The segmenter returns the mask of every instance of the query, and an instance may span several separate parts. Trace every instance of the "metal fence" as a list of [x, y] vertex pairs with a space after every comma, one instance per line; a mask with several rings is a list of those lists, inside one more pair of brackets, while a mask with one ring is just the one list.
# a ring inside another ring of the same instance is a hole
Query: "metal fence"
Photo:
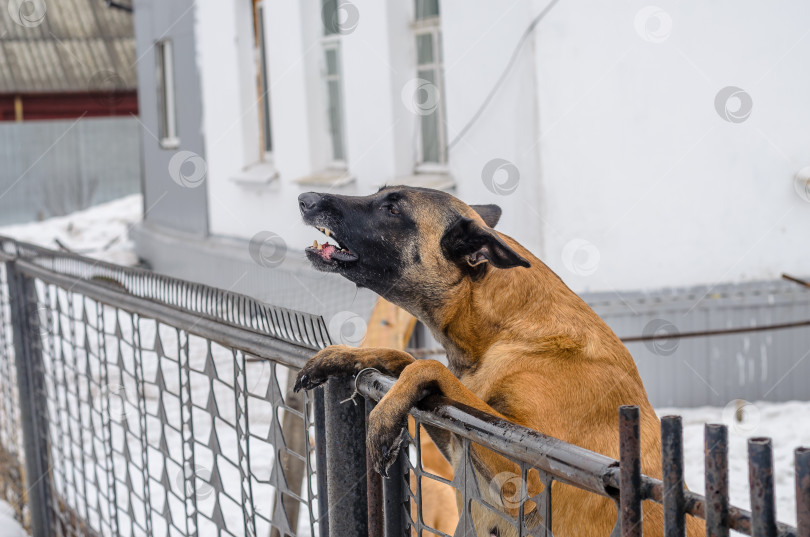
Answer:
[[[167, 536], [448, 535], [426, 522], [422, 498], [428, 480], [453, 488], [459, 501], [457, 536], [490, 535], [491, 528], [480, 522], [489, 517], [520, 536], [570, 535], [572, 530], [552, 521], [554, 492], [564, 485], [584, 490], [617, 516], [612, 535], [641, 536], [642, 501], [663, 504], [666, 536], [683, 535], [686, 517], [706, 519], [707, 535], [729, 535], [729, 529], [756, 536], [810, 537], [810, 450], [795, 450], [797, 529], [775, 522], [772, 450], [767, 439], [750, 440], [751, 512], [729, 506], [726, 432], [723, 426], [706, 426], [706, 497], [684, 489], [680, 420], [672, 416], [662, 419], [663, 481], [640, 474], [638, 408], [620, 408], [620, 462], [433, 396], [411, 412], [416, 424], [388, 479], [368, 470], [365, 452], [365, 422], [368, 412], [396, 380], [369, 369], [354, 379], [334, 379], [309, 395], [293, 393], [291, 380], [307, 358], [331, 341], [321, 318], [263, 304], [245, 296], [0, 238], [0, 493], [36, 537], [55, 535]], [[439, 477], [423, 466], [420, 443], [423, 425], [452, 433], [464, 449], [452, 480]], [[489, 449], [514, 462], [515, 473], [484, 481], [476, 468], [476, 451]], [[366, 405], [347, 403], [356, 389]]]
[[141, 191], [140, 128], [138, 117], [114, 117], [109, 118], [83, 118], [79, 120], [55, 120], [12, 122], [0, 122], [0, 192], [5, 193], [0, 200], [0, 226], [65, 215]]

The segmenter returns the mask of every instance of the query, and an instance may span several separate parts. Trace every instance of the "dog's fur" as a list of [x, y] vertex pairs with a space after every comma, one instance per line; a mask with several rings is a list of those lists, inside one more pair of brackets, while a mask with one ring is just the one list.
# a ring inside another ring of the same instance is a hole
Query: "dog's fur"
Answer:
[[[384, 474], [396, 457], [409, 410], [428, 394], [438, 393], [477, 410], [497, 416], [613, 458], [618, 458], [618, 406], [629, 403], [641, 407], [642, 472], [661, 477], [660, 424], [648, 400], [632, 356], [608, 326], [540, 260], [511, 238], [492, 230], [501, 215], [497, 205], [469, 206], [449, 194], [427, 189], [388, 186], [372, 196], [356, 197], [309, 193], [298, 198], [305, 223], [328, 230], [350, 254], [328, 261], [313, 247], [306, 252], [316, 269], [335, 272], [401, 306], [423, 322], [447, 351], [449, 368], [434, 360], [416, 360], [405, 352], [388, 349], [359, 349], [332, 345], [314, 356], [299, 373], [296, 388], [311, 389], [333, 376], [351, 375], [368, 366], [399, 378], [369, 417], [368, 452], [377, 470]], [[617, 518], [614, 501], [555, 482], [553, 489], [553, 529], [556, 537], [608, 536]], [[509, 501], [515, 482], [498, 476], [520, 474], [515, 464], [489, 450], [474, 445], [471, 453], [480, 489], [489, 503], [515, 515], [518, 506]], [[472, 513], [478, 535], [514, 535], [513, 528], [487, 509], [475, 508]], [[461, 443], [447, 431], [430, 430], [432, 438], [455, 468], [460, 461]], [[660, 506], [647, 502], [644, 509], [644, 534], [662, 536], [663, 522]], [[702, 523], [689, 517], [687, 534], [691, 537], [702, 535]], [[543, 486], [536, 477], [528, 482], [530, 495], [540, 492]], [[527, 516], [531, 523], [541, 523], [536, 509]]]

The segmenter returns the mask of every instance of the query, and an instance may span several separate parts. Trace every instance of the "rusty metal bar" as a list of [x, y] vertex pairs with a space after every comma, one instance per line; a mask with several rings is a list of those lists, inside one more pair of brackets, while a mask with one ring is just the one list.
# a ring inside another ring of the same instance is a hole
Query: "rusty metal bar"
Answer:
[[[367, 502], [368, 516], [368, 533], [369, 537], [377, 537], [383, 535], [383, 510], [384, 506], [382, 488], [382, 477], [375, 471], [370, 457], [366, 457]], [[368, 437], [368, 430], [369, 414], [374, 409], [375, 404], [371, 399], [365, 398], [365, 413], [366, 433], [363, 438]]]
[[797, 537], [810, 537], [810, 448], [806, 447], [800, 447], [795, 450], [796, 490], [797, 520]]
[[[617, 462], [613, 459], [476, 410], [441, 396], [431, 396], [430, 411], [414, 407], [410, 414], [423, 425], [430, 425], [456, 434], [536, 468], [552, 475], [555, 479], [604, 496], [610, 496], [608, 489], [613, 485], [605, 482], [611, 468], [617, 467]], [[378, 402], [397, 380], [374, 370], [366, 369], [357, 376], [356, 383], [359, 393]]]
[[759, 438], [748, 439], [749, 469], [749, 478], [751, 505], [753, 519], [751, 537], [774, 537], [777, 532], [776, 525], [773, 468], [772, 445], [770, 438]]
[[727, 430], [726, 426], [717, 424], [706, 424], [704, 430], [705, 482], [705, 506], [706, 533], [707, 537], [728, 537], [729, 508], [728, 489], [728, 455]]
[[640, 428], [640, 412], [638, 406], [621, 405], [619, 410], [620, 460], [620, 524], [622, 537], [642, 537], [642, 520], [641, 467]]
[[805, 280], [788, 275], [783, 273], [781, 276], [784, 279], [798, 284], [805, 287], [810, 288], [810, 282], [809, 282]]
[[[786, 323], [781, 323], [758, 326], [741, 327], [699, 331], [681, 332], [670, 334], [659, 334], [635, 336], [624, 336], [619, 339], [624, 343], [632, 343], [661, 340], [676, 339], [682, 339], [723, 335], [742, 334], [802, 327], [810, 326], [810, 320], [803, 320]], [[435, 355], [442, 355], [446, 354], [446, 350], [442, 348], [405, 348], [407, 352], [418, 358]]]
[[773, 324], [758, 326], [732, 328], [700, 331], [682, 332], [674, 334], [667, 334], [643, 336], [621, 337], [621, 341], [625, 343], [639, 342], [671, 339], [676, 338], [680, 339], [711, 336], [750, 333], [810, 326], [810, 320], [803, 320], [794, 322]]
[[666, 416], [661, 419], [662, 452], [664, 528], [666, 537], [685, 537], [685, 496], [684, 498], [682, 420], [680, 416]]

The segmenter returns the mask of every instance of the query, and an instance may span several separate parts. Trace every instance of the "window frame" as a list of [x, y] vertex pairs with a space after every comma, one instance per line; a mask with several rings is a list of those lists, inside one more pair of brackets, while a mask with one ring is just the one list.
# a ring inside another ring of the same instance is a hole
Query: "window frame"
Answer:
[[[423, 116], [419, 116], [416, 135], [416, 149], [417, 161], [415, 165], [416, 172], [429, 173], [446, 172], [447, 160], [447, 133], [444, 82], [444, 65], [441, 47], [442, 40], [440, 18], [440, 14], [414, 20], [412, 27], [414, 50], [414, 62], [417, 78], [420, 71], [432, 71], [435, 85], [439, 94], [437, 108], [435, 112], [438, 117], [437, 127], [438, 161], [425, 161], [424, 148]], [[419, 63], [417, 41], [423, 35], [432, 35], [432, 61], [427, 63]], [[416, 0], [413, 7], [416, 10]]]
[[162, 148], [173, 149], [179, 147], [180, 143], [177, 126], [177, 105], [176, 98], [173, 44], [171, 39], [163, 39], [155, 42], [156, 56], [156, 87], [158, 99], [158, 121], [159, 143]]
[[[327, 33], [329, 29], [324, 24], [324, 34], [321, 39], [322, 59], [323, 63], [322, 76], [325, 92], [325, 103], [327, 107], [327, 115], [326, 122], [330, 144], [330, 149], [327, 161], [327, 169], [336, 170], [346, 170], [348, 166], [346, 155], [345, 113], [343, 83], [341, 39], [341, 33]], [[335, 104], [337, 104], [340, 118], [339, 133], [343, 156], [337, 159], [336, 155], [334, 135], [335, 131], [329, 109]], [[327, 51], [335, 51], [335, 73], [329, 73], [327, 62]], [[335, 82], [338, 89], [337, 103], [332, 102], [329, 90], [329, 82]]]
[[272, 160], [273, 148], [272, 110], [270, 100], [269, 67], [268, 63], [265, 20], [265, 0], [255, 0], [254, 5], [255, 39], [257, 58], [257, 76], [259, 80], [258, 86], [260, 106], [259, 120], [260, 124], [260, 154], [267, 160]]

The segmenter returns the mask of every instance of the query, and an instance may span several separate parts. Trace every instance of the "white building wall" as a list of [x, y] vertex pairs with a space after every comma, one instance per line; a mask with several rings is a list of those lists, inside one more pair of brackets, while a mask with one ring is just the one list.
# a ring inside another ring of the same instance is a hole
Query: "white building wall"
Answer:
[[[791, 181], [797, 170], [810, 164], [810, 108], [805, 101], [810, 89], [810, 40], [802, 41], [810, 5], [796, 1], [763, 11], [757, 2], [661, 3], [665, 26], [634, 24], [645, 3], [614, 4], [589, 0], [556, 4], [519, 52], [516, 63], [477, 122], [449, 151], [448, 169], [456, 182], [455, 194], [471, 203], [494, 202], [504, 207], [501, 229], [533, 249], [577, 291], [642, 289], [778, 277], [781, 272], [810, 273], [806, 234], [810, 226], [810, 205], [795, 194]], [[266, 12], [275, 162], [280, 178], [264, 187], [248, 187], [231, 180], [249, 163], [243, 147], [251, 129], [239, 121], [259, 121], [240, 92], [239, 45], [238, 22], [237, 9], [250, 9], [249, 4], [203, 0], [198, 5], [199, 62], [202, 73], [211, 234], [247, 238], [265, 229], [283, 236], [292, 255], [319, 235], [301, 225], [295, 197], [313, 187], [301, 187], [293, 180], [325, 168], [328, 152], [320, 2], [313, 0], [268, 2]], [[330, 191], [366, 194], [413, 171], [416, 118], [401, 101], [401, 88], [415, 76], [411, 2], [354, 1], [359, 18], [355, 29], [341, 37], [347, 162], [356, 183]], [[483, 0], [442, 0], [448, 138], [452, 141], [474, 115], [505, 67], [526, 27], [547, 2], [539, 0], [518, 0], [507, 5]], [[737, 125], [720, 119], [714, 103], [718, 90], [731, 84], [743, 88], [754, 99], [751, 117]], [[482, 171], [493, 158], [513, 163], [521, 178], [515, 192], [495, 195], [482, 182]]]
[[[646, 288], [778, 278], [782, 272], [810, 274], [810, 205], [796, 195], [792, 183], [795, 172], [810, 164], [810, 70], [810, 43], [805, 22], [810, 16], [810, 3], [796, 1], [764, 6], [756, 1], [660, 2], [663, 27], [650, 20], [648, 42], [637, 32], [634, 21], [643, 18], [646, 2], [613, 3], [560, 1], [536, 33], [540, 107], [540, 146], [546, 203], [546, 260], [576, 289], [604, 290]], [[748, 119], [737, 124], [724, 121], [715, 110], [715, 95], [726, 86], [738, 86], [750, 94], [754, 104]], [[598, 267], [592, 275], [578, 275], [567, 269], [562, 260], [563, 246], [577, 237], [591, 242], [600, 253]]]

